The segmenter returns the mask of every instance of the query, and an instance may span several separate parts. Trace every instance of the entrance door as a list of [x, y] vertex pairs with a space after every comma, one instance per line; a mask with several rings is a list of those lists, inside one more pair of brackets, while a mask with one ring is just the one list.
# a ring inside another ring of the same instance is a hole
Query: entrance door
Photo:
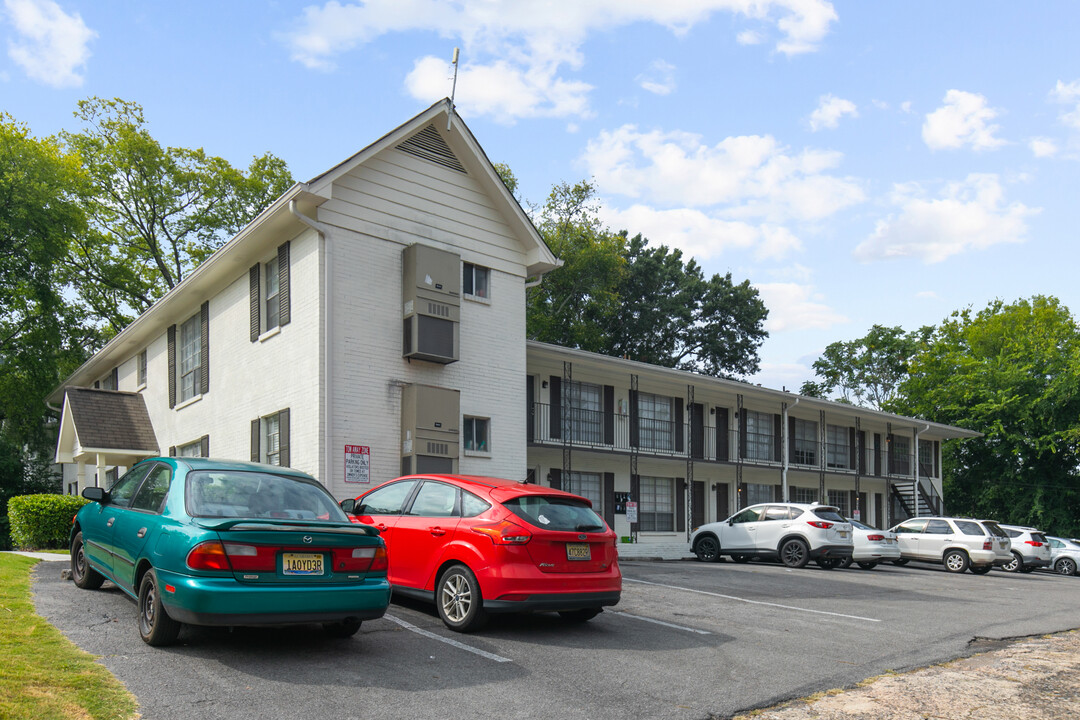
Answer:
[[705, 523], [705, 483], [702, 481], [694, 481], [692, 485], [691, 496], [692, 509], [691, 518], [691, 528], [695, 529]]

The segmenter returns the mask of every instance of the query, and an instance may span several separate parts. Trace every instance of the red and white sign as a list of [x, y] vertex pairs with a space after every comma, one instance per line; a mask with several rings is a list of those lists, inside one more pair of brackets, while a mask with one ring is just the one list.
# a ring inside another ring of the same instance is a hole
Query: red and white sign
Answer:
[[345, 477], [345, 483], [370, 484], [370, 446], [346, 445], [344, 457]]
[[638, 522], [638, 503], [635, 501], [629, 501], [625, 503], [625, 508], [626, 520], [630, 523], [634, 523]]

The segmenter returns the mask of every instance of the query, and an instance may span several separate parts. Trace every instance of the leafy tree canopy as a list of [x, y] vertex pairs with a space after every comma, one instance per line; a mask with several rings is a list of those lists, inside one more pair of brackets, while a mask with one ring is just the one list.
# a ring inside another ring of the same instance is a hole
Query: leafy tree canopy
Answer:
[[246, 173], [200, 149], [163, 147], [148, 131], [141, 105], [130, 101], [92, 98], [79, 102], [75, 115], [84, 125], [82, 132], [60, 134], [68, 150], [79, 157], [85, 169], [84, 180], [79, 187], [88, 223], [87, 232], [76, 235], [69, 254], [72, 283], [82, 301], [116, 333], [156, 301], [284, 191], [294, 182], [283, 160], [269, 154], [253, 158]]
[[944, 496], [950, 512], [1032, 526], [1069, 537], [1080, 535], [1080, 330], [1069, 310], [1054, 297], [1036, 296], [1007, 304], [999, 300], [977, 313], [967, 310], [956, 312], [935, 329], [910, 362], [909, 376], [902, 384], [893, 406], [895, 411], [980, 431], [985, 437], [945, 445]]

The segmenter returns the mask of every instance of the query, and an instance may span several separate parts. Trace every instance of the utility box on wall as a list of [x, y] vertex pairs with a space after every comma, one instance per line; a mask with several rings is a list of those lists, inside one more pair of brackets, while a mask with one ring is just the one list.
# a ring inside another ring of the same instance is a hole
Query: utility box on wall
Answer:
[[403, 388], [401, 417], [402, 421], [402, 474], [427, 473], [453, 473], [457, 471], [457, 461], [459, 454], [459, 438], [460, 394], [458, 390], [415, 384]]
[[458, 360], [460, 313], [460, 258], [457, 254], [420, 244], [413, 244], [403, 250], [403, 357], [447, 364]]

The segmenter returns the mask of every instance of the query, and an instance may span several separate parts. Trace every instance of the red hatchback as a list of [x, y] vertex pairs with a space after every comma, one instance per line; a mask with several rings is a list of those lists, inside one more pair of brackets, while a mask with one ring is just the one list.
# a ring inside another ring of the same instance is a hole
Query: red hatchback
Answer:
[[394, 592], [435, 603], [441, 618], [451, 630], [466, 632], [482, 627], [489, 613], [555, 611], [569, 621], [586, 621], [620, 600], [622, 579], [617, 559], [616, 535], [583, 497], [542, 486], [489, 477], [453, 475], [406, 476], [385, 483], [354, 499], [340, 503], [355, 522], [378, 527], [387, 546], [390, 559], [388, 575]]

